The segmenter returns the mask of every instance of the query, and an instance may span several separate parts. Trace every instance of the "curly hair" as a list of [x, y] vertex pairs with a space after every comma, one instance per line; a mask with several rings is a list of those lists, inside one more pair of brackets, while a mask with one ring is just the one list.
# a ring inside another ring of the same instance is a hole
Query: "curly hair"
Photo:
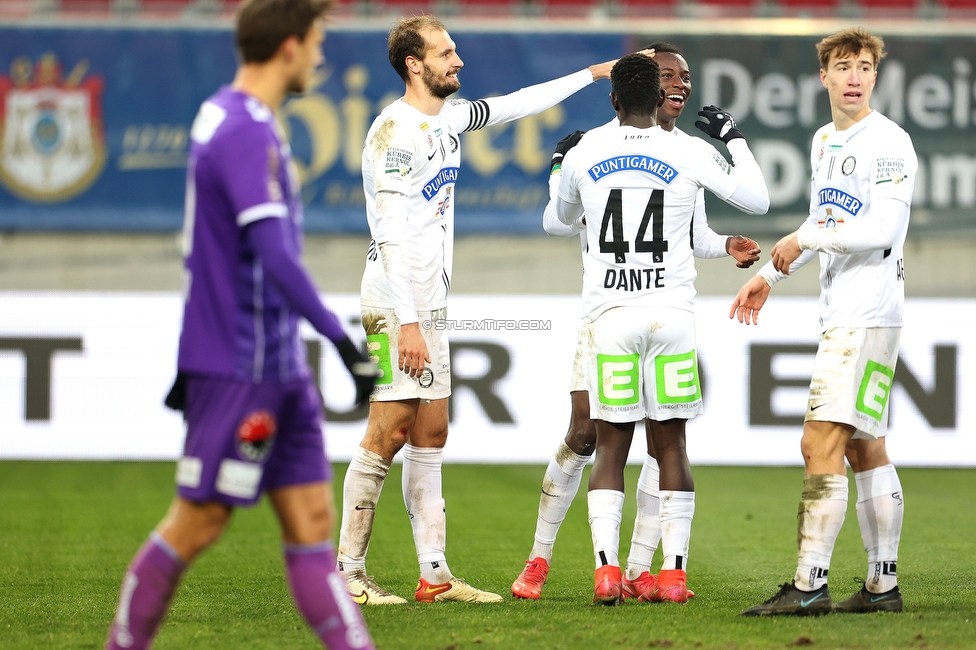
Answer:
[[616, 62], [611, 71], [611, 89], [623, 110], [636, 115], [651, 115], [656, 113], [660, 95], [660, 67], [651, 57], [638, 53], [632, 53], [623, 57]]

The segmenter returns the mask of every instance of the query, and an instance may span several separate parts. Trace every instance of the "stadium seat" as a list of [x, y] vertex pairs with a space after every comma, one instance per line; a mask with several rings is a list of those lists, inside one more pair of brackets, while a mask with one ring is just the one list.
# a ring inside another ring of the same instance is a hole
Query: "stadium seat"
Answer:
[[961, 18], [976, 18], [976, 0], [934, 0], [934, 4], [931, 8], [936, 15], [941, 15], [948, 19]]
[[758, 14], [761, 7], [765, 6], [764, 0], [687, 0], [676, 5], [675, 9], [678, 15], [703, 18], [722, 17], [750, 17]]
[[541, 9], [529, 0], [457, 0], [461, 13], [465, 16], [471, 16], [514, 17], [541, 13]]
[[620, 15], [624, 17], [648, 17], [669, 16], [675, 13], [676, 5], [681, 4], [681, 0], [616, 0]]
[[557, 17], [580, 17], [587, 16], [595, 12], [605, 11], [608, 5], [604, 0], [536, 0], [536, 3], [541, 6], [545, 15]]
[[112, 11], [112, 0], [60, 0], [60, 10], [62, 13], [73, 14], [108, 13]]
[[916, 16], [922, 7], [926, 5], [926, 0], [857, 0], [857, 7], [862, 10], [864, 16], [879, 18], [908, 18]]
[[776, 5], [779, 10], [779, 15], [790, 17], [831, 17], [837, 15], [842, 4], [844, 4], [844, 0], [776, 0]]

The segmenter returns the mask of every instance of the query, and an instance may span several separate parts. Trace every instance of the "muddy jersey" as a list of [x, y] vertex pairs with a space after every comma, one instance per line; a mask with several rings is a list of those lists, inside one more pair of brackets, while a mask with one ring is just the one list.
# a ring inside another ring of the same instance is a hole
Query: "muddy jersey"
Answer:
[[[451, 280], [453, 261], [454, 212], [456, 199], [455, 186], [459, 176], [461, 157], [459, 134], [538, 113], [593, 82], [592, 74], [586, 69], [576, 73], [503, 96], [474, 101], [449, 99], [437, 115], [424, 114], [401, 99], [387, 106], [374, 121], [367, 135], [362, 160], [362, 171], [368, 224], [372, 236], [361, 291], [361, 299], [364, 306], [394, 308], [401, 323], [417, 322], [417, 310], [433, 311], [445, 307]], [[399, 201], [397, 210], [387, 209], [391, 198]], [[398, 280], [397, 272], [409, 275], [409, 281]], [[398, 259], [389, 259], [395, 253]]]
[[[917, 158], [909, 135], [893, 121], [875, 111], [844, 131], [838, 131], [832, 122], [818, 130], [812, 141], [811, 162], [813, 172], [810, 211], [805, 227], [841, 229], [852, 222], [876, 218], [875, 201], [880, 198], [894, 198], [910, 207], [918, 168]], [[821, 288], [820, 317], [822, 327], [901, 327], [904, 306], [904, 245], [909, 225], [905, 219], [890, 248], [851, 253], [820, 253], [820, 278]]]

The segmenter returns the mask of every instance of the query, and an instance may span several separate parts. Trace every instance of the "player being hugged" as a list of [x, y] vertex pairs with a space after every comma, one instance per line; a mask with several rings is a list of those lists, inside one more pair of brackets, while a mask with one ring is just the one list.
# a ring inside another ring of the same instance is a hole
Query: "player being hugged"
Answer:
[[581, 338], [589, 343], [582, 353], [591, 417], [596, 421], [597, 443], [587, 497], [596, 566], [593, 602], [613, 605], [622, 599], [622, 579], [618, 558], [619, 532], [624, 496], [624, 470], [636, 421], [651, 420], [647, 432], [660, 464], [660, 514], [664, 560], [658, 587], [661, 601], [684, 602], [688, 599], [686, 569], [695, 498], [692, 474], [685, 449], [685, 422], [703, 411], [697, 364], [693, 311], [694, 295], [693, 220], [699, 189], [704, 188], [751, 215], [765, 213], [770, 203], [761, 170], [730, 115], [718, 109], [703, 109], [705, 132], [725, 142], [736, 164], [733, 168], [710, 143], [691, 137], [677, 147], [674, 136], [657, 126], [657, 110], [663, 101], [658, 63], [641, 53], [622, 57], [611, 72], [611, 102], [619, 121], [589, 131], [565, 154], [555, 204], [556, 217], [566, 225], [583, 225], [585, 216], [587, 251], [584, 257], [583, 299], [587, 319]]
[[[539, 506], [533, 546], [524, 568], [512, 586], [512, 594], [519, 598], [540, 599], [549, 572], [556, 535], [578, 491], [584, 466], [592, 455], [596, 444], [596, 429], [589, 412], [589, 400], [582, 366], [582, 353], [587, 344], [584, 338], [579, 337], [570, 382], [571, 416], [569, 429], [555, 451], [546, 469]], [[655, 451], [647, 434], [648, 447], [637, 483], [637, 511], [623, 585], [623, 599], [633, 598], [641, 602], [659, 602], [661, 595], [657, 587], [657, 576], [649, 571], [661, 537], [659, 476], [660, 471]], [[666, 98], [657, 111], [658, 126], [674, 137], [674, 146], [679, 147], [690, 137], [675, 125], [686, 106], [692, 90], [691, 72], [679, 47], [669, 43], [657, 42], [645, 48], [652, 51], [660, 70], [661, 87]], [[708, 226], [703, 189], [699, 189], [693, 220], [693, 249], [695, 258], [716, 258], [732, 255], [738, 268], [748, 268], [759, 259], [760, 250], [756, 242], [746, 237], [718, 235]], [[587, 248], [586, 232], [582, 224], [567, 225], [557, 220], [552, 200], [547, 205], [543, 215], [543, 226], [548, 234], [558, 236], [579, 236], [584, 254]], [[552, 156], [549, 184], [550, 198], [554, 200], [560, 183], [562, 158], [584, 136], [580, 130], [561, 139]], [[696, 122], [701, 127], [709, 127], [703, 122]], [[645, 429], [652, 425], [645, 420]], [[688, 589], [688, 598], [695, 594]]]
[[[798, 522], [798, 564], [794, 577], [766, 602], [744, 609], [743, 616], [812, 615], [840, 612], [903, 611], [903, 600], [897, 584], [896, 564], [904, 511], [902, 489], [897, 473], [886, 452], [887, 406], [897, 359], [904, 306], [904, 250], [918, 161], [909, 135], [895, 123], [869, 106], [884, 48], [882, 39], [862, 29], [849, 29], [828, 36], [817, 44], [821, 80], [828, 93], [832, 121], [816, 132], [811, 149], [812, 180], [809, 216], [797, 231], [783, 238], [773, 248], [771, 261], [738, 292], [729, 315], [747, 324], [755, 323], [773, 285], [819, 255], [821, 293], [819, 317], [821, 332], [801, 441], [805, 472]], [[833, 605], [826, 581], [832, 552], [847, 512], [848, 492], [845, 455], [854, 471], [858, 496], [856, 510], [868, 562], [866, 580], [860, 592]]]
[[287, 579], [297, 608], [321, 642], [334, 650], [374, 648], [358, 607], [351, 601], [335, 568], [332, 527], [335, 516], [331, 484], [332, 472], [324, 450], [321, 397], [306, 362], [298, 321], [302, 316], [334, 343], [355, 380], [358, 403], [366, 403], [379, 371], [351, 341], [334, 314], [323, 304], [300, 259], [302, 216], [301, 190], [288, 144], [273, 114], [289, 93], [302, 93], [322, 60], [323, 22], [332, 0], [244, 0], [237, 14], [236, 41], [241, 61], [233, 82], [203, 102], [193, 123], [188, 163], [184, 232], [185, 300], [178, 360], [179, 375], [166, 403], [183, 411], [187, 427], [183, 454], [176, 467], [178, 494], [169, 511], [129, 566], [106, 648], [136, 650], [149, 648], [187, 566], [220, 537], [236, 507], [253, 505], [266, 492], [280, 522]]

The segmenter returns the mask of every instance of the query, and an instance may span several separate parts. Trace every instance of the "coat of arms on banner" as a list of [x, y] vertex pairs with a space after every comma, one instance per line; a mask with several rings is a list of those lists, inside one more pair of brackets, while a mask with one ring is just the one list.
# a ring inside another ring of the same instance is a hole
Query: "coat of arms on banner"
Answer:
[[106, 160], [106, 150], [101, 111], [102, 78], [95, 76], [84, 77], [89, 69], [87, 61], [80, 61], [68, 76], [63, 76], [61, 66], [53, 53], [46, 53], [35, 63], [25, 56], [13, 60], [9, 77], [0, 76], [0, 182], [15, 195], [35, 202], [58, 202], [72, 198], [87, 189], [101, 173]]

